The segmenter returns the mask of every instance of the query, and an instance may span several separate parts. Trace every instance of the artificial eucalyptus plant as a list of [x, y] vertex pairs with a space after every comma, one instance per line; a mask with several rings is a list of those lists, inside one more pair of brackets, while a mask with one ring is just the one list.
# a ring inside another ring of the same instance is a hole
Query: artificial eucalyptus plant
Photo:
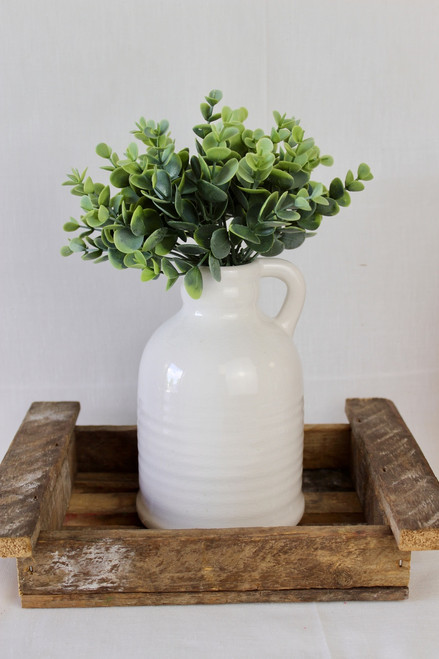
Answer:
[[117, 269], [140, 268], [142, 282], [165, 275], [168, 289], [182, 276], [188, 293], [196, 299], [203, 293], [200, 266], [208, 266], [214, 278], [220, 282], [222, 266], [247, 264], [258, 256], [277, 256], [285, 249], [297, 248], [318, 229], [323, 216], [336, 215], [340, 207], [350, 205], [350, 192], [364, 190], [363, 182], [373, 178], [369, 166], [363, 163], [358, 167], [357, 178], [350, 169], [343, 181], [335, 177], [328, 188], [311, 178], [312, 171], [320, 164], [328, 166], [334, 164], [331, 156], [321, 154], [312, 137], [306, 137], [297, 120], [273, 111], [276, 124], [267, 135], [263, 129], [250, 130], [244, 123], [248, 115], [247, 108], [232, 109], [226, 105], [217, 113], [215, 107], [222, 97], [222, 91], [212, 90], [200, 107], [205, 122], [195, 126], [197, 155], [190, 155], [189, 147], [176, 152], [175, 141], [170, 136], [168, 120], [157, 122], [141, 118], [132, 133], [145, 146], [141, 153], [136, 142], [130, 143], [122, 159], [105, 143], [97, 144], [96, 153], [108, 162], [102, 169], [110, 171], [109, 183], [117, 189], [114, 194], [108, 185], [94, 181], [74, 168], [64, 185], [72, 186], [72, 193], [81, 197], [82, 214], [79, 221], [73, 218], [63, 226], [67, 232], [80, 231], [60, 252], [65, 256], [79, 251], [84, 259], [98, 263], [108, 260]]

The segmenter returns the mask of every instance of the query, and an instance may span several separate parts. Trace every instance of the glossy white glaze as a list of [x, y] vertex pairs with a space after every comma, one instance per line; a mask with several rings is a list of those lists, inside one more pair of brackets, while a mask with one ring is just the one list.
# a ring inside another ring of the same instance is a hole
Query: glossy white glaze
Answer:
[[[157, 330], [146, 345], [140, 365], [138, 389], [138, 432], [140, 489], [137, 501], [138, 514], [145, 525], [154, 528], [204, 528], [249, 526], [293, 525], [298, 523], [304, 511], [304, 501], [301, 489], [303, 444], [303, 389], [301, 365], [291, 337], [304, 302], [305, 288], [303, 277], [295, 266], [284, 260], [260, 258], [248, 265], [222, 268], [222, 279], [220, 283], [213, 280], [207, 268], [203, 268], [203, 293], [199, 300], [192, 300], [182, 287], [183, 308]], [[260, 277], [278, 277], [287, 284], [287, 295], [278, 316], [273, 319], [264, 315], [257, 305]]]

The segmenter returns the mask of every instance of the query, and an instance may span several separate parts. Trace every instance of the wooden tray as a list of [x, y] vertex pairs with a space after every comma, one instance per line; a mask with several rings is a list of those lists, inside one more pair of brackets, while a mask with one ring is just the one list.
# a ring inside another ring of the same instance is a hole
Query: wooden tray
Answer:
[[345, 407], [350, 424], [305, 426], [304, 479], [306, 511], [299, 527], [287, 527], [158, 531], [143, 528], [136, 514], [137, 470], [136, 427], [75, 425], [80, 403], [70, 402], [33, 403], [0, 466], [0, 557], [17, 556], [19, 587], [23, 607], [62, 607], [202, 603], [367, 600], [401, 600], [408, 595], [411, 550], [439, 549], [439, 483], [392, 402], [384, 399], [349, 399]]

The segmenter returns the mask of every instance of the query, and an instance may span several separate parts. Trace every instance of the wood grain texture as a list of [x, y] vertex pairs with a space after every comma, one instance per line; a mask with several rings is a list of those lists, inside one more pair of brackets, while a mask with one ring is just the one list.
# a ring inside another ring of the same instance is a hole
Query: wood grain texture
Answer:
[[54, 529], [61, 525], [70, 496], [72, 475], [74, 468], [73, 431], [79, 411], [79, 402], [35, 402], [31, 406], [0, 466], [0, 556], [30, 556], [41, 529]]
[[[76, 432], [78, 471], [83, 472], [114, 472], [125, 473], [137, 471], [137, 426], [87, 426], [77, 425]], [[350, 446], [350, 429], [349, 424], [306, 424], [304, 430], [304, 469], [322, 469], [345, 468], [349, 466]]]
[[291, 590], [312, 588], [335, 589], [357, 587], [407, 587], [409, 577], [410, 553], [399, 551], [389, 527], [348, 526], [344, 527], [290, 527], [161, 531], [145, 530], [66, 530], [41, 533], [32, 560], [18, 559], [20, 591], [22, 595], [44, 595], [76, 593], [133, 592], [147, 593], [225, 591]]
[[346, 413], [352, 428], [353, 440], [356, 444], [357, 475], [364, 481], [359, 487], [359, 498], [376, 500], [375, 508], [369, 503], [367, 512], [374, 520], [382, 514], [387, 519], [400, 549], [405, 550], [424, 550], [439, 549], [439, 483], [422, 452], [393, 403], [389, 400], [378, 398], [369, 399], [348, 399], [346, 403]]
[[128, 606], [218, 604], [271, 602], [276, 603], [303, 602], [384, 601], [400, 601], [408, 598], [408, 587], [372, 587], [370, 588], [282, 590], [276, 591], [228, 591], [218, 592], [212, 591], [179, 593], [108, 593], [48, 595], [22, 595], [22, 608], [66, 608]]
[[304, 469], [335, 469], [349, 466], [350, 456], [350, 428], [349, 424], [305, 424], [304, 435], [304, 452], [303, 463]]
[[137, 426], [86, 426], [78, 425], [75, 430], [77, 450], [77, 467], [79, 472], [109, 472], [128, 473], [138, 472]]

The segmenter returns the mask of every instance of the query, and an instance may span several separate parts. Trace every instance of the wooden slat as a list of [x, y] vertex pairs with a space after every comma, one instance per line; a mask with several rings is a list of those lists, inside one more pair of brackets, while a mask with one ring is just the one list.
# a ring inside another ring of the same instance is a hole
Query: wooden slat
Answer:
[[78, 425], [76, 429], [77, 463], [79, 472], [105, 472], [132, 473], [137, 471], [138, 467], [137, 432], [136, 426], [84, 426]]
[[0, 557], [21, 556], [30, 556], [41, 529], [52, 529], [60, 527], [70, 497], [72, 474], [74, 469], [73, 430], [79, 411], [79, 402], [37, 402], [32, 404], [0, 466]]
[[20, 591], [23, 595], [46, 595], [75, 593], [134, 592], [176, 592], [290, 590], [306, 588], [403, 587], [408, 586], [410, 553], [399, 551], [389, 527], [349, 526], [343, 527], [296, 527], [154, 531], [150, 530], [80, 531], [67, 530], [41, 533], [32, 561], [22, 559], [18, 560]]
[[350, 428], [349, 424], [306, 424], [304, 431], [304, 450], [303, 463], [304, 469], [335, 469], [349, 466], [350, 452]]
[[[100, 493], [72, 493], [67, 514], [94, 513], [101, 514], [130, 513], [136, 511], [136, 492], [116, 492]], [[309, 513], [346, 512], [361, 513], [362, 509], [357, 494], [353, 492], [305, 492], [305, 510]]]
[[[136, 426], [83, 426], [79, 425], [76, 429], [78, 471], [85, 472], [116, 472], [123, 473], [137, 471], [137, 431]], [[304, 432], [304, 469], [342, 468], [349, 466], [350, 442], [350, 430], [348, 424], [306, 424]]]
[[63, 522], [63, 528], [79, 528], [90, 529], [95, 528], [104, 529], [110, 529], [135, 528], [143, 529], [144, 527], [138, 516], [134, 511], [130, 513], [67, 513]]
[[351, 475], [347, 469], [303, 469], [303, 492], [336, 491], [352, 491], [356, 489]]
[[97, 472], [84, 472], [76, 474], [75, 480], [73, 486], [73, 493], [108, 492], [137, 492], [139, 488], [138, 477], [138, 473]]
[[359, 483], [360, 498], [365, 495], [377, 499], [384, 515], [388, 520], [400, 550], [420, 550], [439, 549], [439, 483], [422, 452], [394, 405], [391, 401], [379, 398], [369, 399], [348, 399], [346, 403], [346, 412], [352, 428], [353, 439], [358, 446], [356, 474], [365, 480], [366, 484]]
[[398, 601], [408, 599], [408, 587], [372, 587], [370, 588], [282, 590], [274, 591], [225, 591], [221, 592], [209, 591], [205, 592], [169, 593], [108, 593], [49, 595], [22, 595], [22, 608], [55, 608], [127, 606], [217, 604], [240, 603], [253, 603], [270, 602], [274, 603], [303, 602], [380, 601]]

